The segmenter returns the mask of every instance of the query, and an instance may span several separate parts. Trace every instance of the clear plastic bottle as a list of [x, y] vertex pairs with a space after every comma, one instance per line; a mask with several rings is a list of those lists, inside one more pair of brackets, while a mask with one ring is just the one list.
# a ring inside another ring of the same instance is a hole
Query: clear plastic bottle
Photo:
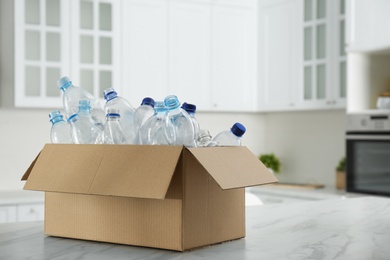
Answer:
[[71, 129], [69, 124], [68, 123], [64, 121], [63, 116], [60, 111], [56, 110], [49, 113], [50, 122], [52, 123], [51, 131], [50, 135], [52, 144], [53, 143], [72, 143], [71, 133]]
[[105, 114], [98, 100], [90, 93], [85, 89], [81, 87], [74, 86], [69, 78], [65, 76], [59, 79], [57, 83], [58, 87], [63, 91], [63, 104], [65, 111], [66, 115], [69, 117], [74, 114], [78, 113], [79, 107], [79, 100], [89, 100], [91, 108], [91, 113], [95, 121], [99, 124], [103, 125], [105, 120]]
[[197, 146], [200, 147], [212, 147], [219, 146], [217, 145], [219, 144], [212, 140], [212, 136], [210, 134], [208, 130], [201, 129], [200, 131], [199, 129], [199, 133], [197, 141]]
[[103, 92], [106, 102], [104, 106], [104, 109], [107, 114], [108, 109], [119, 109], [121, 118], [120, 122], [122, 129], [125, 135], [126, 139], [130, 144], [134, 143], [135, 139], [134, 118], [134, 114], [135, 110], [133, 106], [124, 98], [119, 96], [118, 95], [114, 88], [108, 88]]
[[196, 143], [195, 138], [194, 129], [191, 118], [188, 113], [184, 110], [180, 108], [180, 103], [177, 97], [173, 95], [169, 95], [164, 99], [164, 103], [167, 108], [167, 112], [166, 112], [164, 120], [166, 124], [170, 123], [174, 126], [176, 135], [176, 140], [174, 144], [177, 145], [183, 145], [187, 147], [196, 147]]
[[73, 142], [73, 143], [78, 144], [90, 144], [101, 143], [98, 141], [101, 134], [102, 130], [99, 128], [89, 120], [86, 118], [80, 118], [78, 114], [74, 114], [68, 118], [68, 123], [70, 123], [71, 127], [71, 134]]
[[142, 101], [140, 106], [135, 110], [134, 117], [134, 127], [136, 135], [138, 133], [139, 129], [145, 122], [149, 117], [153, 116], [155, 112], [154, 107], [155, 103], [153, 99], [149, 97], [145, 97]]
[[116, 109], [108, 109], [108, 112], [106, 116], [107, 117], [103, 132], [102, 132], [99, 143], [110, 144], [127, 144], [128, 142], [121, 127], [120, 122], [120, 111]]
[[218, 143], [218, 146], [241, 146], [241, 138], [246, 131], [246, 129], [243, 125], [239, 123], [235, 123], [230, 130], [223, 131], [216, 135], [213, 139], [214, 142]]
[[89, 120], [95, 125], [102, 130], [103, 130], [104, 125], [100, 122], [96, 121], [94, 117], [92, 116], [91, 111], [90, 101], [88, 100], [80, 100], [79, 103], [79, 107], [78, 114], [80, 118], [85, 118], [85, 120]]
[[199, 133], [200, 127], [198, 122], [195, 116], [196, 110], [196, 105], [192, 104], [191, 104], [184, 102], [181, 107], [183, 109], [190, 115], [192, 123], [194, 128], [194, 132], [195, 140], [197, 141], [199, 137]]
[[164, 102], [160, 101], [156, 101], [154, 106], [155, 114], [151, 117], [146, 120], [144, 124], [140, 127], [139, 134], [139, 143], [146, 145], [173, 145], [175, 142], [175, 138], [176, 136], [174, 127], [171, 122], [165, 122], [164, 119], [167, 110], [164, 104]]

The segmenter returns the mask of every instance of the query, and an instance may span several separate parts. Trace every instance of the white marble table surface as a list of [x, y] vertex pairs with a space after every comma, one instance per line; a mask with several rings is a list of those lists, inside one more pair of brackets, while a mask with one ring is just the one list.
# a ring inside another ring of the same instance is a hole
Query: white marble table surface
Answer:
[[272, 204], [260, 206], [246, 207], [247, 238], [182, 253], [164, 250], [79, 240], [50, 237], [43, 235], [43, 222], [0, 224], [0, 260], [37, 259], [65, 260], [72, 259], [92, 260], [107, 259], [221, 259], [225, 260], [234, 259], [281, 259], [285, 260], [294, 259], [351, 259], [355, 260], [380, 259], [390, 260], [390, 198], [372, 197], [367, 197], [301, 202], [286, 204]]

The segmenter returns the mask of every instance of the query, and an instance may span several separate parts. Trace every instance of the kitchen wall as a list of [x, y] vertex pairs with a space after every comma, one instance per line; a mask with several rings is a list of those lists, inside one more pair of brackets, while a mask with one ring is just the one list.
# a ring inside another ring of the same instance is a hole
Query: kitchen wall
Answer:
[[352, 53], [348, 54], [348, 92], [347, 108], [348, 112], [359, 112], [369, 109], [375, 109], [378, 96], [383, 92], [390, 92], [390, 51], [385, 52], [371, 53]]

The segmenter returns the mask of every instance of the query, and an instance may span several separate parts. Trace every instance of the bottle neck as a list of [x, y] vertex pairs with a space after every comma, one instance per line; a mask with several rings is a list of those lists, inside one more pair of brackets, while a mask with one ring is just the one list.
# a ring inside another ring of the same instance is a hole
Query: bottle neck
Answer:
[[71, 87], [74, 87], [71, 82], [69, 82], [65, 83], [65, 84], [61, 86], [61, 90], [64, 92], [66, 92], [64, 91]]
[[58, 116], [56, 117], [55, 117], [50, 120], [53, 125], [63, 122], [66, 122], [64, 121], [62, 116]]

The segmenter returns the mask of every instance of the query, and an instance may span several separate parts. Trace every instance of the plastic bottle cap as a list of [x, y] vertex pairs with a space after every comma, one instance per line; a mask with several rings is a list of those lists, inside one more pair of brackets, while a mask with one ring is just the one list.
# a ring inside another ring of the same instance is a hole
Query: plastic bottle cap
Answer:
[[240, 137], [246, 132], [246, 128], [241, 124], [237, 122], [237, 123], [234, 124], [231, 129], [232, 133], [238, 137]]
[[109, 88], [103, 91], [104, 98], [107, 102], [108, 101], [116, 97], [117, 97], [117, 93], [114, 88]]
[[180, 103], [177, 97], [178, 96], [173, 95], [169, 95], [171, 96], [167, 96], [164, 100], [164, 103], [167, 109], [171, 110], [180, 107]]
[[196, 106], [197, 105], [191, 104], [184, 102], [181, 107], [183, 109], [189, 113], [195, 113], [196, 111]]
[[155, 103], [154, 99], [153, 99], [149, 97], [146, 97], [142, 100], [141, 105], [148, 105], [154, 108], [155, 104]]
[[65, 76], [61, 78], [57, 81], [57, 86], [62, 90], [64, 90], [72, 84], [72, 82], [69, 77]]

